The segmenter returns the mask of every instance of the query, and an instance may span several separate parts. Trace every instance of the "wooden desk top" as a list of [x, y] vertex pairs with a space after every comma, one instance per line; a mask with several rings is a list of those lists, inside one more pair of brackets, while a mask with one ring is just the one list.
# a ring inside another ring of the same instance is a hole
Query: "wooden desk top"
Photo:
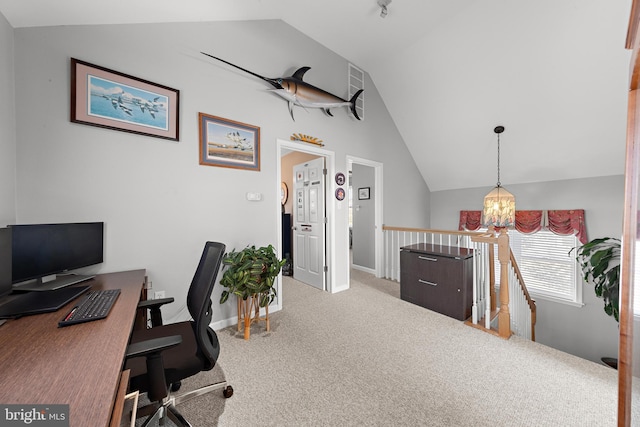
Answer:
[[103, 274], [81, 284], [91, 284], [93, 289], [121, 289], [121, 293], [106, 319], [60, 328], [56, 325], [79, 299], [75, 300], [56, 312], [24, 317], [20, 319], [9, 321], [0, 327], [0, 404], [70, 404], [70, 426], [80, 427], [108, 425], [123, 364], [123, 358], [133, 325], [146, 270]]

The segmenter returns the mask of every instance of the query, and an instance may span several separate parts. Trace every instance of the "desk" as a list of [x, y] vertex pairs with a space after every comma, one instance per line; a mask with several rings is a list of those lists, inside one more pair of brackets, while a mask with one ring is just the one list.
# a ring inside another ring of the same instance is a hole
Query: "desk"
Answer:
[[122, 369], [124, 355], [136, 316], [136, 309], [144, 282], [145, 270], [123, 272], [103, 274], [81, 284], [91, 284], [93, 289], [106, 289], [121, 288], [121, 293], [106, 319], [58, 328], [57, 323], [73, 306], [73, 301], [58, 311], [9, 321], [0, 327], [0, 404], [70, 404], [70, 426], [80, 427], [93, 426], [105, 426], [109, 424]]

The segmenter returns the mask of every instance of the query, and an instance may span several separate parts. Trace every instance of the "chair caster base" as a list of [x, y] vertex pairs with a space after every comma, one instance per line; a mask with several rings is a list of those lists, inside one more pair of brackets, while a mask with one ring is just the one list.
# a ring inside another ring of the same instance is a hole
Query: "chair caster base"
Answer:
[[233, 394], [233, 389], [231, 386], [227, 386], [227, 387], [223, 389], [223, 396], [226, 398], [230, 398]]

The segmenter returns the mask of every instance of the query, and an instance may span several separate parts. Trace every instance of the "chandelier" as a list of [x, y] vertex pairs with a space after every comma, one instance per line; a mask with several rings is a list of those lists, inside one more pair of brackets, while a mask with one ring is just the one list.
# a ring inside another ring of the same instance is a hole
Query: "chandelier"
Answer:
[[497, 135], [497, 185], [484, 197], [484, 207], [483, 211], [484, 225], [488, 227], [493, 226], [497, 228], [513, 227], [515, 223], [515, 197], [502, 186], [500, 182], [500, 134], [506, 129], [502, 126], [498, 126], [493, 130]]

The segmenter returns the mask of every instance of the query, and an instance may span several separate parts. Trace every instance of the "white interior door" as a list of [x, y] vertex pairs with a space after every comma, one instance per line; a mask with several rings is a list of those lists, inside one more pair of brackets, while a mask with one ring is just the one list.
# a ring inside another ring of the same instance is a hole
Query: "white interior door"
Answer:
[[294, 268], [293, 275], [295, 279], [320, 289], [325, 290], [325, 190], [324, 157], [316, 159], [294, 166], [293, 171], [294, 192], [293, 239], [293, 258]]

